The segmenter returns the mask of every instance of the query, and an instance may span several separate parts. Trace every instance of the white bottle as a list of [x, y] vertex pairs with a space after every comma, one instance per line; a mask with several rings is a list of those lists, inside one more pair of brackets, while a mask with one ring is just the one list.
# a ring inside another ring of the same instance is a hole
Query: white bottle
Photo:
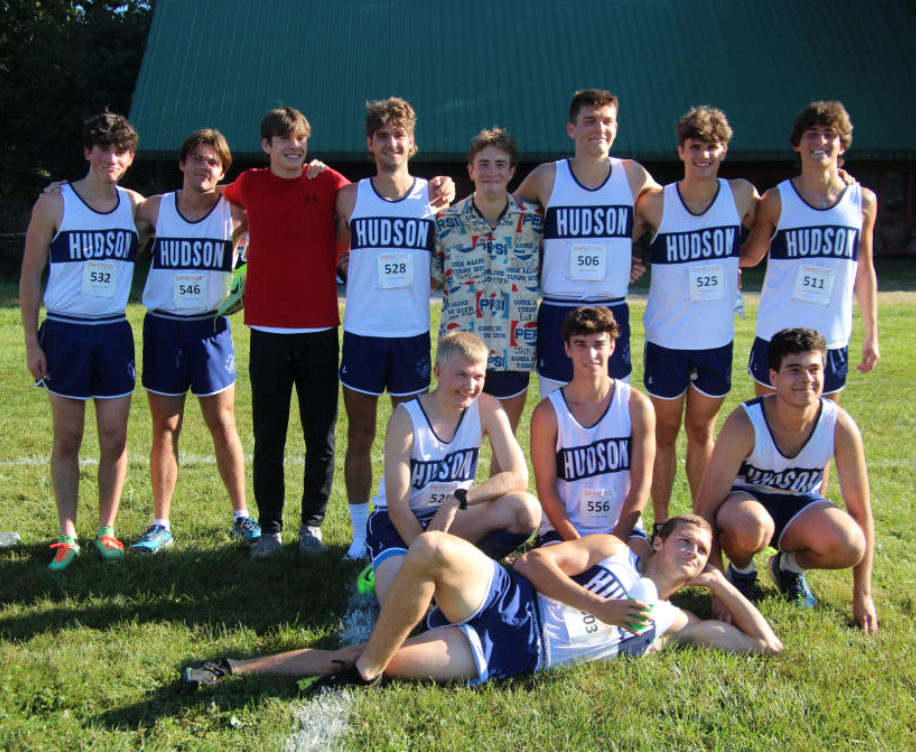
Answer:
[[20, 535], [15, 532], [0, 532], [0, 548], [9, 548], [20, 542]]

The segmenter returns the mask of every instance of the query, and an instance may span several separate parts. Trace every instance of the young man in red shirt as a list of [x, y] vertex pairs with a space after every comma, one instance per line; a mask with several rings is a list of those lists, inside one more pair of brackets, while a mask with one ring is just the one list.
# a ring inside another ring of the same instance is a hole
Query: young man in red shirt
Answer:
[[337, 410], [338, 312], [335, 281], [337, 262], [335, 208], [336, 192], [350, 181], [330, 168], [310, 180], [304, 170], [310, 126], [306, 118], [294, 108], [284, 107], [268, 111], [261, 123], [262, 148], [270, 160], [270, 167], [247, 170], [224, 191], [227, 199], [246, 208], [249, 219], [250, 246], [245, 299], [245, 323], [251, 328], [250, 372], [255, 443], [253, 485], [263, 534], [249, 554], [253, 560], [265, 559], [279, 552], [285, 489], [283, 464], [292, 388], [296, 388], [306, 447], [299, 547], [303, 554], [323, 551], [320, 528], [330, 492], [334, 467], [334, 430]]

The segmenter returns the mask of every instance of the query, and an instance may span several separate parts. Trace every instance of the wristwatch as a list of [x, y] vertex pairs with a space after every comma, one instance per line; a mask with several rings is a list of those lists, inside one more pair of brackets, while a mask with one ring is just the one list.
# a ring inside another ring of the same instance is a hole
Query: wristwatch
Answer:
[[467, 499], [467, 490], [463, 488], [458, 488], [453, 492], [453, 496], [459, 501], [459, 510], [467, 510], [468, 506]]

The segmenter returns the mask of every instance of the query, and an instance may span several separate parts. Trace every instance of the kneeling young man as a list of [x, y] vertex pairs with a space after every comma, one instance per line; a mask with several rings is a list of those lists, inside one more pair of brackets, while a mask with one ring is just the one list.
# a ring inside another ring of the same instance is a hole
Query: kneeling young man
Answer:
[[544, 513], [541, 523], [539, 545], [551, 544], [595, 533], [611, 533], [625, 541], [630, 539], [638, 553], [646, 556], [650, 551], [646, 534], [640, 525], [640, 514], [648, 499], [655, 451], [654, 439], [655, 417], [651, 403], [645, 396], [625, 382], [607, 376], [607, 363], [614, 351], [619, 329], [611, 311], [603, 307], [580, 307], [568, 314], [563, 322], [562, 334], [566, 353], [572, 362], [573, 377], [570, 383], [552, 392], [537, 407], [532, 415], [530, 447], [538, 494]]
[[[802, 607], [813, 607], [816, 603], [803, 574], [809, 568], [853, 568], [853, 609], [855, 622], [866, 632], [876, 632], [879, 625], [871, 593], [874, 534], [866, 465], [861, 437], [854, 421], [842, 408], [822, 396], [827, 352], [825, 337], [808, 328], [784, 329], [773, 336], [768, 349], [769, 377], [776, 393], [745, 402], [731, 413], [720, 433], [698, 495], [696, 511], [711, 523], [716, 533], [710, 563], [722, 568], [721, 550], [732, 560], [726, 576], [747, 596], [752, 596], [756, 579], [753, 556], [771, 544], [779, 549], [767, 567], [779, 590]], [[825, 468], [832, 457], [835, 462], [846, 512], [819, 496]]]
[[[654, 555], [641, 560], [620, 540], [610, 535], [594, 535], [525, 553], [510, 570], [497, 564], [461, 538], [437, 532], [426, 532], [414, 541], [367, 644], [331, 651], [306, 649], [244, 661], [224, 660], [200, 664], [185, 671], [186, 688], [215, 683], [229, 674], [270, 674], [292, 676], [328, 676], [312, 686], [375, 685], [383, 676], [408, 679], [465, 680], [474, 685], [523, 673], [628, 654], [638, 655], [660, 646], [665, 638], [737, 652], [774, 653], [783, 647], [761, 614], [718, 570], [706, 566], [712, 534], [704, 519], [687, 515], [670, 518], [653, 542]], [[734, 624], [701, 619], [668, 603], [666, 599], [686, 585], [707, 587], [726, 606]], [[407, 640], [412, 627], [427, 611], [434, 597], [436, 606], [429, 618], [430, 631]], [[627, 594], [644, 577], [659, 597], [631, 598]]]
[[[541, 515], [537, 500], [525, 491], [529, 479], [524, 455], [513, 435], [507, 417], [497, 398], [482, 393], [489, 351], [479, 338], [467, 332], [456, 332], [440, 338], [434, 372], [438, 383], [436, 389], [396, 408], [389, 421], [386, 435], [384, 476], [374, 502], [376, 509], [367, 524], [367, 536], [379, 602], [383, 602], [396, 572], [400, 569], [410, 543], [426, 529], [447, 531], [477, 544], [488, 555], [501, 558], [525, 542], [536, 528]], [[488, 436], [500, 471], [478, 485], [474, 485], [479, 450], [483, 436]]]

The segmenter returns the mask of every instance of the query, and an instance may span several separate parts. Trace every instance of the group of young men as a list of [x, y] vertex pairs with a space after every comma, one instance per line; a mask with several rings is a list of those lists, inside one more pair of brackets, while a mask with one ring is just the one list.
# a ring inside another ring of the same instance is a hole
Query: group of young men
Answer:
[[[853, 129], [840, 103], [813, 102], [798, 117], [790, 139], [801, 160], [801, 175], [760, 196], [748, 181], [717, 178], [732, 132], [720, 110], [694, 108], [677, 123], [684, 178], [662, 189], [640, 164], [608, 155], [617, 132], [617, 99], [607, 91], [583, 90], [571, 102], [567, 134], [575, 141], [575, 157], [539, 166], [509, 193], [519, 155], [514, 140], [499, 128], [477, 134], [467, 158], [475, 193], [446, 210], [455, 193], [447, 177], [426, 182], [409, 174], [417, 115], [397, 98], [367, 104], [366, 135], [377, 176], [353, 184], [322, 164], [305, 170], [309, 123], [292, 107], [270, 111], [260, 125], [269, 168], [248, 170], [225, 189], [218, 185], [232, 162], [225, 141], [215, 130], [197, 131], [181, 146], [182, 191], [147, 200], [116, 185], [136, 153], [136, 134], [123, 118], [105, 113], [86, 123], [87, 177], [38, 199], [28, 233], [20, 292], [29, 370], [49, 391], [55, 425], [51, 465], [62, 532], [51, 569], [65, 569], [79, 552], [75, 527], [78, 456], [87, 399], [95, 399], [100, 439], [100, 526], [95, 545], [106, 560], [124, 554], [113, 528], [126, 462], [126, 423], [134, 377], [132, 334], [123, 315], [139, 241], [154, 232], [153, 262], [144, 294], [144, 369], [155, 431], [151, 461], [156, 519], [132, 550], [156, 553], [172, 543], [168, 511], [177, 476], [178, 441], [187, 387], [198, 395], [234, 511], [234, 530], [252, 544], [251, 559], [266, 559], [281, 550], [285, 443], [293, 385], [307, 445], [299, 547], [304, 554], [322, 551], [321, 526], [333, 476], [338, 378], [343, 385], [349, 432], [344, 470], [353, 528], [349, 559], [370, 555], [382, 612], [372, 641], [333, 656], [313, 650], [247, 662], [209, 663], [187, 675], [190, 684], [217, 680], [231, 671], [329, 674], [358, 683], [388, 675], [482, 680], [566, 662], [647, 650], [663, 634], [737, 650], [777, 650], [780, 644], [754, 606], [754, 555], [772, 543], [780, 548], [769, 567], [779, 589], [800, 605], [814, 605], [804, 569], [854, 567], [854, 618], [867, 632], [878, 629], [870, 583], [873, 532], [862, 444], [853, 420], [834, 403], [845, 382], [853, 289], [858, 297], [866, 332], [861, 372], [878, 361], [876, 285], [870, 254], [876, 197], [838, 170]], [[215, 313], [229, 292], [236, 236], [247, 227], [250, 237], [244, 322], [251, 328], [250, 370], [255, 447], [253, 480], [259, 523], [246, 513], [242, 452], [233, 418], [234, 357], [228, 321]], [[730, 415], [714, 448], [715, 418], [730, 387], [737, 267], [757, 262], [770, 253], [750, 369], [761, 395]], [[646, 324], [644, 395], [632, 386], [627, 291], [633, 269], [632, 240], [649, 231], [652, 272]], [[666, 521], [676, 465], [675, 442], [683, 418], [688, 435], [687, 474], [696, 513]], [[537, 498], [529, 493], [527, 466], [516, 436], [532, 368], [537, 367], [542, 398], [529, 425]], [[685, 583], [710, 587], [716, 621], [703, 623], [663, 602]], [[384, 476], [369, 516], [378, 397], [387, 389], [394, 408], [386, 433]], [[430, 363], [430, 278], [445, 285], [436, 365]], [[820, 496], [827, 464], [835, 456], [846, 512]], [[339, 364], [335, 275], [341, 262], [347, 278], [343, 349]], [[508, 571], [493, 563], [523, 544], [539, 528], [538, 546]], [[489, 476], [476, 483], [478, 452], [485, 433], [494, 451]], [[434, 596], [438, 605], [426, 634], [404, 642]], [[626, 598], [641, 573], [653, 581], [659, 597]], [[50, 260], [45, 323], [38, 329], [41, 272]], [[656, 527], [651, 539], [640, 520], [651, 494]]]

